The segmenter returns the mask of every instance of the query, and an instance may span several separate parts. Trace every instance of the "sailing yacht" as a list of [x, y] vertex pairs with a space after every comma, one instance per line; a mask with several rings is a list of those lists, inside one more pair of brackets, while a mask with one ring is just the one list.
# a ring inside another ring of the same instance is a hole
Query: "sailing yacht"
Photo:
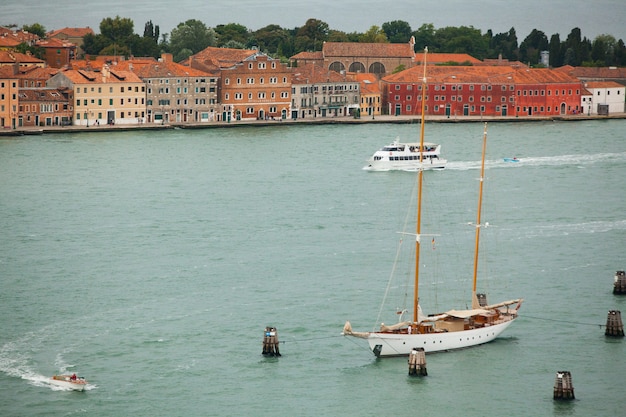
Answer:
[[[422, 312], [419, 302], [420, 248], [422, 237], [429, 236], [421, 232], [423, 169], [417, 171], [417, 205], [415, 239], [415, 263], [412, 320], [407, 320], [388, 326], [381, 324], [380, 331], [362, 332], [353, 331], [349, 320], [344, 324], [343, 335], [366, 339], [372, 351], [377, 357], [399, 356], [407, 355], [415, 348], [423, 348], [426, 353], [459, 349], [487, 343], [494, 340], [516, 320], [523, 299], [515, 299], [488, 305], [485, 294], [477, 294], [478, 253], [481, 224], [481, 217], [483, 186], [485, 175], [485, 158], [487, 135], [487, 126], [485, 122], [484, 129], [477, 217], [475, 225], [475, 243], [472, 298], [472, 309], [457, 310], [453, 309], [445, 312], [426, 316]], [[424, 51], [422, 89], [420, 143], [420, 149], [424, 149], [425, 101], [427, 88], [426, 65], [427, 47]], [[420, 160], [425, 157], [420, 152]]]

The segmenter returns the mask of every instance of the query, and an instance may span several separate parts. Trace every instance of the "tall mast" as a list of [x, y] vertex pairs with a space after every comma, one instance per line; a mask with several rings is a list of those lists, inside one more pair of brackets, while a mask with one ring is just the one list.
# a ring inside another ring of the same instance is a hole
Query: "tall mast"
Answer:
[[484, 179], [487, 133], [487, 122], [484, 126], [483, 142], [481, 164], [481, 171], [479, 181], [479, 193], [477, 214], [477, 218], [475, 226], [476, 230], [475, 235], [475, 242], [474, 263], [473, 278], [472, 301], [472, 308], [480, 308], [477, 296], [477, 282], [478, 260], [479, 245], [481, 222], [481, 218], [482, 200]]
[[418, 174], [417, 218], [416, 225], [415, 267], [414, 297], [413, 314], [413, 323], [418, 323], [419, 289], [419, 275], [421, 228], [421, 215], [422, 193], [423, 171], [422, 167], [423, 161], [424, 140], [425, 118], [425, 108], [427, 81], [426, 76], [426, 65], [428, 48], [424, 47], [423, 70], [422, 89], [421, 112], [420, 143], [420, 166]]

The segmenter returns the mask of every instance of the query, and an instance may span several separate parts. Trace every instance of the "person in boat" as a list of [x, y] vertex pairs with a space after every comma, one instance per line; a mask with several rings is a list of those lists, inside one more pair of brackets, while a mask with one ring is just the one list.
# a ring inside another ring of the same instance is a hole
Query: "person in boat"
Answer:
[[70, 378], [71, 381], [76, 381], [77, 379], [77, 375], [74, 373], [73, 373]]

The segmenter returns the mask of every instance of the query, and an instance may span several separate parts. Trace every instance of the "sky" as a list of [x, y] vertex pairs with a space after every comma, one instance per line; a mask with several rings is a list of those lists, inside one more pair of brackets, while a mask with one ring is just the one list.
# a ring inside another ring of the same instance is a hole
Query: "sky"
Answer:
[[241, 24], [254, 31], [273, 23], [287, 29], [303, 26], [310, 17], [327, 23], [331, 29], [347, 32], [366, 32], [370, 27], [397, 20], [408, 22], [414, 31], [426, 23], [432, 23], [436, 29], [449, 26], [473, 26], [484, 33], [491, 28], [494, 34], [507, 32], [514, 27], [520, 43], [534, 29], [543, 31], [549, 39], [557, 32], [564, 41], [573, 28], [580, 28], [582, 36], [592, 40], [600, 34], [607, 34], [626, 41], [626, 0], [447, 0], [393, 0], [389, 2], [366, 0], [239, 0], [235, 1], [213, 0], [64, 0], [57, 2], [43, 2], [39, 0], [0, 0], [0, 25], [16, 24], [20, 27], [39, 22], [49, 31], [69, 27], [90, 27], [99, 34], [99, 24], [105, 18], [130, 18], [134, 23], [135, 32], [142, 35], [145, 23], [150, 20], [159, 27], [161, 34], [168, 33], [179, 24], [190, 19], [200, 20], [209, 27], [231, 23]]

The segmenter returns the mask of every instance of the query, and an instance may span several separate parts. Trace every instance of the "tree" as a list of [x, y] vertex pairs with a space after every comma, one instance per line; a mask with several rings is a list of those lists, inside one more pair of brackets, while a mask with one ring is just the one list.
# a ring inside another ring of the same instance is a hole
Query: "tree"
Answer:
[[382, 29], [386, 35], [387, 39], [392, 43], [408, 43], [412, 35], [412, 30], [410, 24], [405, 21], [397, 20], [396, 21], [388, 22], [382, 24]]
[[591, 56], [592, 60], [599, 66], [607, 66], [618, 65], [616, 58], [617, 40], [611, 35], [602, 34], [596, 37], [592, 43]]
[[38, 23], [35, 23], [31, 25], [24, 25], [22, 28], [23, 31], [31, 33], [36, 35], [40, 37], [41, 38], [45, 38], [46, 36], [46, 31], [44, 26]]
[[[336, 30], [331, 30], [329, 31], [328, 40], [330, 42], [352, 42], [357, 40], [351, 40], [350, 36], [344, 32]], [[356, 35], [353, 39], [359, 39], [357, 38], [361, 35]]]
[[500, 33], [492, 36], [490, 29], [485, 36], [489, 45], [488, 57], [493, 58], [497, 58], [501, 55], [503, 59], [514, 60], [519, 60], [519, 53], [516, 33], [513, 27], [506, 33]]
[[432, 23], [423, 24], [417, 31], [413, 33], [415, 40], [415, 50], [420, 51], [427, 47], [432, 51], [435, 52], [437, 48], [435, 41], [435, 29]]
[[88, 34], [83, 37], [83, 44], [82, 48], [86, 54], [94, 55], [98, 55], [104, 49], [113, 43], [113, 41], [101, 34]]
[[287, 52], [290, 38], [288, 31], [275, 24], [272, 24], [253, 32], [253, 36], [256, 40], [259, 49], [271, 55], [277, 54], [279, 50], [284, 51], [286, 48]]
[[109, 39], [114, 43], [118, 44], [125, 45], [128, 38], [134, 34], [134, 24], [132, 20], [128, 18], [122, 18], [117, 15], [114, 19], [108, 18], [103, 19], [100, 24], [100, 34]]
[[582, 47], [581, 30], [578, 28], [574, 28], [570, 33], [567, 38], [562, 47], [565, 51], [564, 64], [569, 65], [576, 66], [580, 66], [582, 62]]
[[365, 43], [387, 43], [389, 42], [385, 33], [380, 27], [375, 25], [371, 26], [369, 30], [363, 34], [359, 41]]
[[558, 67], [562, 66], [563, 62], [563, 54], [561, 48], [561, 43], [559, 34], [553, 34], [550, 39], [549, 46], [549, 63], [551, 67]]
[[159, 26], [154, 26], [151, 20], [150, 20], [145, 24], [144, 28], [144, 32], [143, 37], [145, 38], [149, 38], [153, 39], [155, 43], [158, 43], [160, 32]]
[[127, 40], [127, 46], [129, 51], [131, 55], [138, 56], [142, 56], [159, 57], [161, 49], [157, 44], [153, 37], [141, 37], [135, 34], [128, 39]]
[[296, 52], [309, 51], [320, 51], [322, 48], [323, 42], [328, 39], [329, 32], [329, 28], [328, 24], [317, 19], [308, 19], [304, 26], [297, 29], [295, 42]]
[[251, 38], [251, 34], [248, 28], [240, 24], [230, 23], [229, 24], [216, 26], [214, 30], [217, 36], [217, 46], [221, 47], [225, 47], [225, 45], [231, 41], [237, 42], [243, 45], [248, 45]]
[[216, 35], [214, 30], [209, 28], [202, 22], [194, 19], [190, 19], [183, 23], [179, 23], [177, 27], [173, 29], [170, 35], [170, 49], [176, 57], [184, 49], [190, 50], [192, 55], [197, 53], [210, 46], [216, 46]]
[[544, 32], [533, 29], [532, 31], [520, 45], [520, 59], [524, 62], [528, 62], [532, 65], [536, 65], [539, 61], [541, 51], [548, 50], [548, 41]]
[[459, 27], [447, 27], [436, 30], [435, 37], [440, 43], [438, 52], [455, 53], [464, 53], [469, 54], [479, 59], [486, 57], [489, 45], [488, 41], [483, 37], [481, 31], [471, 26], [463, 26]]

